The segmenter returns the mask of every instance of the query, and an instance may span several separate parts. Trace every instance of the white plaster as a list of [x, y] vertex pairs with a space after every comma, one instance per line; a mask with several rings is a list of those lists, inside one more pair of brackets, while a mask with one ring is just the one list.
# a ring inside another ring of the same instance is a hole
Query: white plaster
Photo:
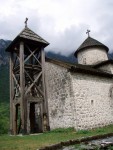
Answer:
[[[76, 105], [75, 103], [76, 110], [76, 114], [75, 118], [76, 122], [76, 128], [77, 130], [82, 129], [88, 129], [105, 126], [113, 123], [113, 97], [110, 97], [110, 89], [113, 85], [113, 81], [112, 79], [112, 83], [110, 79], [99, 77], [77, 73], [75, 75], [74, 73], [72, 74], [73, 82], [74, 98]], [[92, 102], [93, 100], [93, 104]]]
[[78, 61], [79, 64], [90, 65], [95, 64], [102, 61], [108, 60], [108, 58], [106, 50], [101, 48], [87, 48], [87, 49], [79, 51], [77, 55]]
[[69, 72], [66, 68], [47, 62], [46, 63], [46, 74], [48, 86], [47, 91], [48, 89], [48, 103], [49, 115], [50, 127], [51, 129], [60, 128], [74, 127], [77, 131], [78, 130], [84, 129], [82, 130], [88, 129], [105, 126], [113, 123], [113, 93], [112, 95], [111, 91], [113, 88], [113, 82], [110, 78], [106, 78], [92, 75], [88, 75], [81, 73], [73, 73]]
[[72, 89], [71, 82], [71, 77], [70, 72], [67, 71], [67, 69], [51, 63], [47, 63], [46, 61], [46, 76], [48, 88], [47, 87], [48, 99], [48, 105], [49, 115], [50, 127], [51, 129], [60, 128], [72, 127], [74, 123], [73, 121], [74, 114], [73, 116], [74, 110], [74, 105]]

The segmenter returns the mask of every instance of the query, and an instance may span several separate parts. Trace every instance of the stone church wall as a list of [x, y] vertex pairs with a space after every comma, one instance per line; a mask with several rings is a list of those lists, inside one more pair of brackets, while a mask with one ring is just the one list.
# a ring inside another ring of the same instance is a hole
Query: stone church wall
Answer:
[[77, 54], [78, 62], [79, 64], [90, 65], [95, 64], [102, 61], [108, 60], [108, 58], [106, 50], [98, 48], [89, 48], [86, 50], [81, 51]]
[[58, 65], [48, 62], [46, 62], [46, 74], [47, 84], [48, 102], [49, 116], [50, 128], [52, 129], [59, 128], [72, 127], [74, 124], [74, 118], [73, 120], [74, 114], [74, 104], [73, 93], [71, 81], [71, 77], [70, 72], [68, 72], [66, 68], [58, 66]]
[[52, 63], [50, 62], [46, 62], [46, 74], [47, 84], [48, 102], [50, 129], [61, 128], [73, 127], [78, 130], [84, 129], [82, 130], [88, 129], [105, 126], [106, 125], [113, 124], [113, 80], [109, 78], [99, 77], [100, 76], [89, 75], [78, 73], [72, 73], [68, 71], [68, 69]]
[[94, 75], [87, 75], [78, 73], [74, 73], [72, 74], [73, 82], [74, 97], [75, 105], [75, 120], [76, 124], [75, 128], [78, 130], [79, 129], [87, 129], [99, 127], [111, 124], [113, 123], [113, 80], [105, 78], [93, 76]]

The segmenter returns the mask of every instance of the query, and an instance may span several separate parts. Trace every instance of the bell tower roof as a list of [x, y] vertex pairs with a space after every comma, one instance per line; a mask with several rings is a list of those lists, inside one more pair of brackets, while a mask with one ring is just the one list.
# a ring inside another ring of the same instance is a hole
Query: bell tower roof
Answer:
[[31, 43], [31, 42], [35, 44], [37, 44], [41, 46], [45, 47], [49, 45], [49, 43], [41, 37], [26, 26], [25, 27], [20, 33], [11, 43], [7, 48], [6, 51], [11, 51], [11, 48], [17, 43], [19, 42], [17, 41], [24, 40], [22, 41], [27, 42]]
[[89, 36], [88, 37], [80, 46], [76, 51], [74, 55], [75, 55], [76, 58], [77, 56], [77, 54], [78, 52], [83, 50], [87, 48], [90, 48], [93, 47], [91, 48], [96, 47], [104, 48], [108, 53], [109, 48], [100, 42], [94, 39]]
[[48, 45], [49, 43], [41, 37], [35, 33], [27, 27], [25, 27], [23, 31], [18, 35], [18, 37], [28, 39], [34, 41], [35, 41]]

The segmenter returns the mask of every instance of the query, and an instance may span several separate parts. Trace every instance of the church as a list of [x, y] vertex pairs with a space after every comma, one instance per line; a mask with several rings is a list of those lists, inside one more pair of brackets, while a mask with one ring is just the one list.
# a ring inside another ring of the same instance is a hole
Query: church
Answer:
[[10, 132], [15, 135], [20, 133], [25, 134], [44, 132], [48, 130], [59, 128], [66, 128], [73, 127], [77, 130], [84, 130], [91, 129], [108, 125], [113, 124], [113, 60], [108, 60], [108, 54], [109, 48], [100, 42], [90, 36], [88, 31], [88, 37], [80, 46], [75, 52], [74, 55], [79, 62], [74, 64], [57, 60], [52, 59], [45, 57], [44, 48], [50, 44], [41, 37], [28, 28], [26, 23], [25, 27], [22, 31], [12, 42], [7, 48], [5, 52], [9, 52], [10, 56]]

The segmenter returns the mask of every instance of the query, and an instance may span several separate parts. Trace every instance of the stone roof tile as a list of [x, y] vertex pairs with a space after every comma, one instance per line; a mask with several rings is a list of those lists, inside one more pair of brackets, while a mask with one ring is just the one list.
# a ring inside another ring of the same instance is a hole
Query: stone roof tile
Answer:
[[26, 39], [30, 39], [31, 40], [40, 42], [48, 45], [49, 43], [41, 37], [35, 33], [27, 27], [23, 28], [25, 29], [16, 37], [21, 37]]
[[100, 47], [104, 48], [107, 52], [109, 50], [107, 46], [106, 46], [100, 42], [90, 37], [88, 37], [80, 46], [76, 51], [74, 55], [77, 57], [77, 54], [78, 52], [87, 48], [94, 47]]

